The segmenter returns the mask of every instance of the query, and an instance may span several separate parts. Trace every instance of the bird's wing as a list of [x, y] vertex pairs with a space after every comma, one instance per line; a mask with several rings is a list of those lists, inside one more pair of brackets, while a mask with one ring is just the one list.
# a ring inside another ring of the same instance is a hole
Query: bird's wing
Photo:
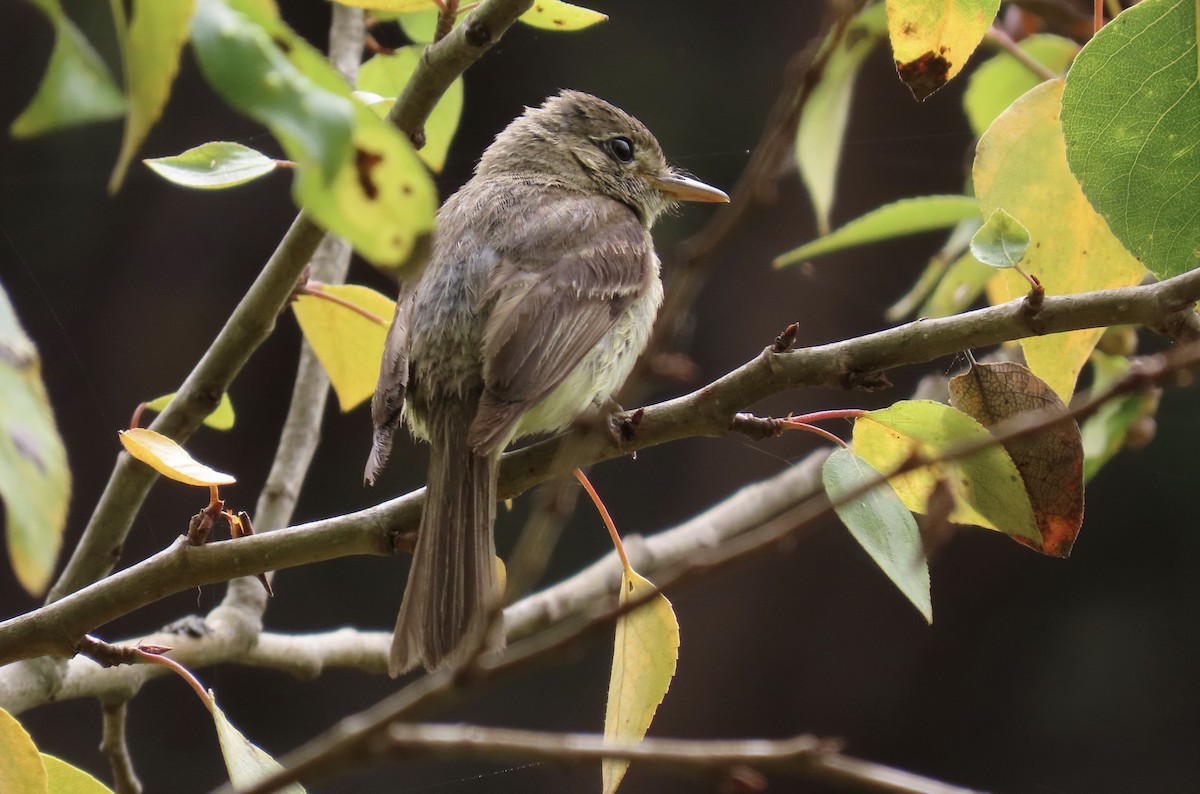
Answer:
[[654, 277], [653, 251], [641, 220], [625, 205], [604, 197], [567, 196], [540, 208], [543, 222], [527, 224], [530, 232], [503, 254], [502, 261], [495, 269], [484, 301], [495, 299], [484, 331], [483, 348], [485, 393], [483, 407], [472, 426], [470, 442], [477, 450], [503, 443], [523, 413], [559, 386], [637, 297], [647, 292]]
[[387, 335], [376, 388], [372, 398], [371, 409], [374, 431], [372, 447], [365, 471], [365, 482], [373, 483], [387, 461], [392, 447], [394, 435], [403, 414], [404, 399], [409, 377], [408, 358], [410, 317], [414, 303], [414, 292], [403, 292], [397, 301], [395, 315]]

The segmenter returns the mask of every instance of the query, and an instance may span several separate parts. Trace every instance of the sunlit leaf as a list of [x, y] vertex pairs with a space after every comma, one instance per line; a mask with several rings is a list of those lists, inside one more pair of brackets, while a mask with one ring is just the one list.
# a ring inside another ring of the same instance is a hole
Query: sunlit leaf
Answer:
[[597, 11], [557, 0], [535, 0], [533, 6], [518, 19], [522, 22], [537, 28], [567, 31], [579, 30], [607, 20], [608, 16]]
[[4, 709], [0, 707], [0, 791], [36, 794], [48, 791], [48, 783], [47, 774], [41, 757], [32, 739], [18, 721]]
[[55, 130], [118, 117], [125, 112], [125, 101], [103, 61], [62, 10], [59, 0], [30, 0], [44, 12], [54, 27], [55, 38], [52, 52], [45, 73], [34, 97], [22, 113], [11, 123], [10, 132], [15, 138], [27, 138]]
[[[645, 735], [658, 706], [663, 700], [675, 673], [679, 646], [679, 627], [670, 602], [660, 593], [617, 621], [613, 661], [608, 692], [604, 733], [605, 741], [617, 743], [639, 742]], [[622, 574], [620, 604], [643, 597], [654, 589], [654, 585], [627, 567]], [[605, 759], [602, 763], [602, 789], [605, 794], [615, 793], [629, 765], [627, 760]]]
[[360, 285], [320, 285], [319, 290], [373, 315], [377, 319], [371, 319], [343, 305], [310, 295], [301, 295], [292, 305], [298, 322], [308, 342], [328, 375], [343, 411], [349, 411], [372, 395], [378, 378], [387, 330], [395, 309], [395, 303], [380, 293]]
[[[964, 110], [973, 131], [977, 137], [982, 135], [993, 120], [1020, 96], [1044, 79], [1009, 53], [1002, 51], [983, 63], [971, 73], [963, 97]], [[1021, 41], [1018, 46], [1034, 60], [1056, 74], [1064, 74], [1079, 50], [1079, 45], [1069, 39], [1047, 34], [1036, 34]]]
[[438, 18], [438, 11], [434, 8], [397, 14], [395, 18], [405, 36], [414, 43], [423, 44], [432, 42], [435, 36]]
[[980, 42], [995, 18], [999, 7], [999, 0], [886, 0], [889, 32], [898, 73], [918, 100], [923, 100], [959, 73]]
[[[226, 717], [223, 712], [216, 704], [215, 696], [210, 689], [209, 693], [212, 698], [211, 711], [221, 750], [231, 783], [235, 789], [248, 789], [258, 782], [283, 771], [283, 767], [271, 756], [244, 736]], [[303, 794], [305, 790], [300, 784], [294, 783], [277, 790], [286, 794]]]
[[240, 185], [258, 178], [275, 170], [278, 164], [276, 160], [241, 144], [229, 142], [210, 142], [188, 150], [178, 155], [143, 160], [145, 164], [164, 179], [183, 186], [202, 189], [219, 189]]
[[776, 267], [803, 262], [818, 256], [865, 244], [932, 230], [954, 227], [962, 220], [979, 217], [979, 203], [969, 196], [938, 195], [904, 199], [882, 206], [844, 225], [830, 234], [815, 240], [778, 257], [773, 261]]
[[[1040, 531], [1041, 541], [1035, 544], [1024, 538], [1014, 538], [1050, 556], [1069, 557], [1083, 520], [1083, 470], [1084, 454], [1079, 427], [1072, 418], [1037, 431], [1004, 441], [1003, 445], [1021, 476]], [[989, 428], [1028, 412], [1066, 412], [1066, 406], [1054, 391], [1022, 365], [1012, 362], [972, 363], [967, 372], [954, 377], [948, 382], [951, 404]]]
[[[997, 444], [990, 444], [978, 452], [954, 461], [934, 463], [889, 479], [893, 489], [909, 511], [925, 513], [931, 495], [940, 480], [948, 483], [956, 502], [948, 518], [956, 523], [971, 524], [1040, 542], [1041, 536], [1020, 474], [1004, 449]], [[961, 446], [992, 441], [990, 432], [971, 417], [947, 405], [930, 401], [903, 401], [885, 409], [871, 412], [855, 420], [852, 445], [856, 453], [880, 473], [891, 474], [917, 454], [930, 461]]]
[[1197, 52], [1197, 16], [1200, 10], [1189, 0], [1146, 0], [1123, 12], [1100, 30], [1082, 50], [1070, 72], [1062, 98], [1062, 121], [1070, 166], [1091, 203], [1107, 221], [1116, 237], [1159, 279], [1167, 278], [1200, 267], [1200, 190], [1197, 180], [1200, 169], [1200, 79]]
[[166, 477], [185, 484], [208, 487], [232, 484], [237, 481], [232, 476], [215, 470], [194, 460], [186, 451], [171, 439], [156, 432], [145, 428], [134, 428], [127, 430], [119, 431], [119, 438], [126, 451], [135, 458], [147, 464]]
[[195, 0], [135, 0], [123, 52], [127, 87], [128, 112], [121, 150], [108, 188], [114, 192], [120, 185], [131, 161], [153, 125], [161, 115], [170, 93], [171, 86], [178, 71], [181, 51], [188, 37]]
[[823, 45], [817, 61], [825, 60], [816, 83], [802, 107], [795, 147], [797, 164], [814, 206], [819, 234], [829, 233], [829, 218], [834, 198], [836, 178], [855, 79], [866, 56], [885, 35], [886, 19], [883, 4], [868, 7], [851, 19], [833, 28]]
[[[1104, 220], [1094, 211], [1068, 167], [1059, 119], [1062, 80], [1044, 82], [1020, 98], [993, 123], [978, 144], [974, 168], [974, 184], [985, 217], [1001, 206], [1022, 221], [1032, 238], [1021, 267], [1040, 280], [1048, 294], [1057, 295], [1139, 284], [1145, 271], [1112, 234]], [[1074, 390], [1076, 380], [1103, 329], [1089, 329], [1024, 339], [1020, 342], [1029, 368], [1067, 402]], [[1002, 272], [1009, 299], [1021, 297], [1028, 291], [1028, 283], [1012, 270]]]
[[1002, 208], [996, 208], [971, 239], [970, 250], [975, 259], [994, 268], [1010, 268], [1019, 264], [1024, 257], [1030, 242], [1029, 230], [1015, 217]]
[[65, 451], [41, 376], [40, 361], [36, 348], [21, 327], [4, 289], [0, 285], [0, 407], [0, 495], [5, 505], [5, 530], [8, 554], [19, 582], [32, 595], [41, 595], [48, 585], [61, 544], [66, 521], [71, 489], [71, 480]]
[[[235, 412], [228, 394], [224, 392], [217, 407], [202, 422], [207, 426], [222, 431], [231, 429], [235, 422]], [[176, 393], [171, 393], [159, 397], [146, 403], [145, 408], [157, 412], [162, 412], [174, 397]]]
[[[836, 512], [853, 536], [880, 568], [929, 623], [933, 621], [929, 570], [918, 528], [912, 513], [900, 500], [893, 489], [885, 482], [862, 495], [836, 507]], [[848, 449], [840, 449], [828, 457], [823, 465], [822, 478], [829, 497], [836, 502], [845, 494], [878, 479], [880, 473]]]
[[984, 291], [985, 287], [990, 280], [996, 277], [996, 270], [980, 262], [968, 252], [955, 261], [946, 272], [931, 295], [921, 307], [918, 313], [920, 317], [945, 317], [959, 313], [969, 307]]
[[48, 782], [48, 794], [112, 794], [112, 790], [85, 771], [51, 755], [42, 754], [41, 758], [43, 762]]
[[[463, 82], [461, 77], [454, 80], [434, 108], [425, 124], [425, 145], [416, 153], [434, 172], [440, 172], [444, 166], [447, 153], [461, 116], [463, 104]], [[358, 78], [358, 89], [389, 98], [398, 97], [416, 69], [421, 57], [422, 47], [416, 45], [397, 49], [394, 54], [374, 56], [360, 67]]]

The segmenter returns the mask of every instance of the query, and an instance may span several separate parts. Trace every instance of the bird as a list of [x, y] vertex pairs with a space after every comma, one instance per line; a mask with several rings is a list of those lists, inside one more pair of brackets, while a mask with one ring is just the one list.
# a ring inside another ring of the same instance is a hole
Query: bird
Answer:
[[387, 338], [371, 409], [374, 433], [364, 480], [372, 485], [388, 459], [401, 420], [413, 436], [430, 444], [428, 484], [410, 571], [393, 637], [388, 672], [394, 677], [421, 666], [432, 672], [504, 647], [502, 621], [490, 620], [503, 597], [493, 535], [500, 453], [516, 438], [565, 430], [583, 416], [612, 410], [613, 399], [648, 343], [663, 296], [660, 267], [650, 232], [656, 220], [682, 201], [729, 202], [722, 191], [669, 166], [660, 145], [644, 124], [610, 103], [581, 91], [563, 90], [515, 118], [484, 151], [472, 176], [437, 212], [429, 259], [419, 277], [402, 288]]

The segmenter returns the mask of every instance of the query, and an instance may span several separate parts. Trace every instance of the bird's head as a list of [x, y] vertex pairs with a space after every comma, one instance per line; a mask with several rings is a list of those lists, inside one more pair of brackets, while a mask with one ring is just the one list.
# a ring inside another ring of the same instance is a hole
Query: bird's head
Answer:
[[483, 156], [477, 169], [478, 174], [508, 173], [544, 175], [578, 189], [602, 194], [623, 202], [635, 210], [649, 227], [662, 213], [680, 201], [729, 202], [726, 193], [687, 176], [669, 166], [656, 138], [640, 121], [602, 99], [577, 91], [562, 91], [535, 108], [529, 108], [500, 133]]

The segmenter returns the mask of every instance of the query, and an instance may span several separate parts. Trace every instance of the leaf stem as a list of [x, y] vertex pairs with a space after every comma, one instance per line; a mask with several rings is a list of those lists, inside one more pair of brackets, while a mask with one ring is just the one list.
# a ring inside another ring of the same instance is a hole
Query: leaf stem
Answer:
[[627, 573], [632, 573], [632, 568], [619, 534], [608, 510], [582, 469], [576, 467], [573, 471], [574, 476], [581, 484], [595, 505], [610, 535], [622, 565]]

